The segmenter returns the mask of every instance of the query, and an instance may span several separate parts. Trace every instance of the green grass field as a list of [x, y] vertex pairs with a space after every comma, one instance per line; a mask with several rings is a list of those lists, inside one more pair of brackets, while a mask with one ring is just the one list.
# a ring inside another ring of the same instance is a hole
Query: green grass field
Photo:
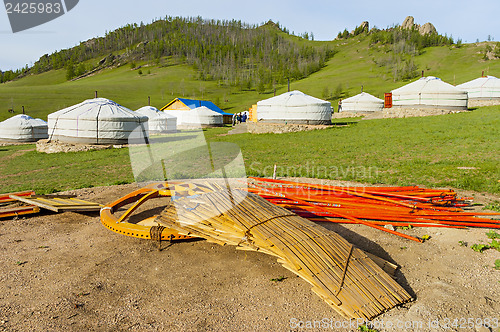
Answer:
[[32, 189], [41, 194], [57, 192], [62, 190], [91, 187], [99, 185], [108, 185], [133, 182], [133, 178], [127, 149], [118, 149], [82, 152], [47, 154], [35, 152], [35, 145], [18, 145], [16, 146], [0, 147], [0, 166], [1, 170], [0, 181], [2, 185], [2, 192], [9, 192]]
[[[499, 194], [500, 190], [500, 139], [500, 106], [477, 109], [471, 112], [429, 117], [356, 121], [350, 125], [322, 130], [285, 134], [246, 134], [218, 136], [227, 132], [231, 127], [209, 129], [204, 131], [207, 142], [224, 142], [235, 143], [242, 151], [247, 174], [257, 176], [271, 176], [276, 163], [279, 176], [299, 176], [357, 181], [362, 183], [404, 185], [422, 185], [428, 187], [450, 187]], [[36, 153], [34, 145], [0, 146], [0, 177], [2, 185], [1, 192], [8, 192], [33, 189], [40, 193], [48, 193], [69, 189], [134, 182], [128, 148], [84, 152], [48, 154]], [[193, 157], [192, 164], [200, 163], [197, 157]]]
[[269, 134], [255, 135], [247, 134], [217, 138], [237, 143], [241, 148], [247, 162], [247, 172], [252, 175], [272, 176], [274, 163], [278, 165], [278, 176], [299, 176], [360, 181], [358, 182], [403, 185], [417, 184], [432, 187], [451, 187], [496, 193], [500, 193], [500, 115], [500, 106], [479, 109], [472, 112], [430, 117], [360, 121], [347, 127], [341, 127], [315, 131], [286, 134]]

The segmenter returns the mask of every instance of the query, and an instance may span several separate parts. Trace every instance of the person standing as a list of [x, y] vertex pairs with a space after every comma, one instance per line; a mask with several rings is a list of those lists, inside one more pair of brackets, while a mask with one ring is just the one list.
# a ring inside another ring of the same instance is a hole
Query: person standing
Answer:
[[342, 100], [340, 97], [338, 104], [338, 112], [341, 112], [342, 108]]

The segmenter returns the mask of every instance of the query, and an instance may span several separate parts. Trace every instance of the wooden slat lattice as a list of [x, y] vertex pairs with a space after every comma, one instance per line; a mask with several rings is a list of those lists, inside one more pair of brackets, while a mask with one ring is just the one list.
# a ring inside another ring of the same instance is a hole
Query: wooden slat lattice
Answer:
[[345, 317], [371, 319], [393, 307], [411, 300], [411, 296], [360, 249], [354, 247], [339, 235], [293, 213], [281, 207], [272, 204], [256, 195], [237, 190], [230, 192], [222, 190], [200, 195], [194, 200], [180, 199], [173, 205], [163, 211], [156, 221], [166, 227], [177, 230], [180, 234], [201, 237], [215, 243], [236, 245], [239, 249], [260, 251], [278, 257], [278, 261], [286, 268], [298, 275], [312, 285], [312, 290], [337, 311]]

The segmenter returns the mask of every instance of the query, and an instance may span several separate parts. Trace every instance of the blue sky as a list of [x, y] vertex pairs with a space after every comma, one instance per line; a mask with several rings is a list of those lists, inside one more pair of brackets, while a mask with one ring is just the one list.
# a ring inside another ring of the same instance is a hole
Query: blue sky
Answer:
[[154, 19], [168, 15], [185, 17], [192, 16], [219, 19], [234, 19], [254, 24], [258, 24], [273, 19], [297, 34], [305, 32], [313, 32], [316, 40], [330, 40], [335, 38], [338, 32], [347, 28], [351, 31], [364, 20], [369, 21], [371, 27], [385, 28], [394, 24], [401, 24], [405, 17], [409, 15], [413, 16], [417, 24], [433, 23], [441, 34], [452, 35], [455, 39], [460, 38], [465, 42], [485, 41], [489, 35], [496, 40], [500, 40], [500, 20], [498, 16], [500, 9], [500, 1], [496, 0], [471, 1], [431, 0], [413, 1], [409, 3], [400, 0], [376, 1], [359, 0], [355, 1], [323, 1], [315, 0], [303, 1], [291, 0], [287, 1], [261, 0], [244, 1], [214, 0], [209, 1], [193, 0], [162, 1], [146, 0], [80, 0], [79, 4], [65, 15], [45, 24], [26, 31], [12, 34], [6, 11], [0, 7], [0, 70], [16, 69], [34, 63], [41, 55], [77, 45], [81, 41], [102, 35], [128, 23], [150, 22]]

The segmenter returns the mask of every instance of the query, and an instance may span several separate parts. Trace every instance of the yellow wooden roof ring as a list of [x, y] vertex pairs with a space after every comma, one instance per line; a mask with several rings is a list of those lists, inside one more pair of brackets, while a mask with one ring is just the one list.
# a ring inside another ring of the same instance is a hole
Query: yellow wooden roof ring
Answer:
[[[272, 204], [261, 197], [240, 189], [228, 190], [215, 181], [196, 180], [195, 182], [163, 182], [155, 183], [137, 190], [104, 207], [101, 211], [101, 221], [108, 228], [118, 233], [134, 237], [158, 240], [160, 246], [162, 240], [178, 240], [193, 237], [202, 238], [212, 243], [235, 245], [238, 249], [257, 251], [277, 257], [279, 263], [312, 285], [312, 290], [341, 315], [351, 319], [371, 319], [393, 307], [412, 300], [412, 296], [382, 269], [387, 264], [381, 259], [373, 260], [365, 253], [351, 244], [336, 233], [326, 229], [283, 208]], [[134, 224], [126, 220], [145, 202], [158, 197], [171, 197], [160, 215], [152, 216]], [[116, 215], [117, 210], [131, 204], [121, 216]], [[174, 199], [178, 204], [171, 204]]]
[[[158, 240], [181, 240], [193, 238], [190, 236], [180, 235], [177, 231], [167, 228], [161, 227], [161, 234], [152, 235], [152, 228], [160, 226], [155, 220], [157, 216], [153, 216], [145, 219], [137, 223], [131, 223], [126, 220], [144, 203], [148, 200], [160, 197], [186, 197], [208, 192], [214, 189], [208, 185], [176, 182], [157, 182], [134, 191], [119, 199], [111, 203], [106, 205], [101, 209], [100, 216], [102, 224], [107, 228], [117, 233], [124, 235], [138, 238]], [[131, 203], [135, 203], [129, 208], [119, 217], [115, 214], [119, 209]]]

